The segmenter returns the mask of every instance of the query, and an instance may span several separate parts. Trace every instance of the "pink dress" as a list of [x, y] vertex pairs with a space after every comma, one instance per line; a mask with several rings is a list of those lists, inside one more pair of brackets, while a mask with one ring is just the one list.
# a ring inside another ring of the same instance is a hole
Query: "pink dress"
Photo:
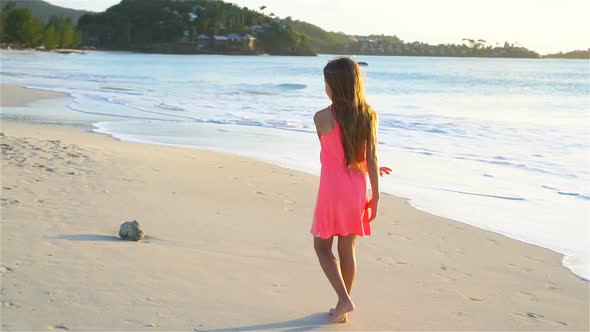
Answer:
[[360, 236], [371, 235], [371, 228], [368, 219], [367, 204], [370, 197], [370, 183], [367, 173], [348, 168], [342, 141], [340, 126], [337, 119], [331, 132], [320, 137], [321, 149], [320, 158], [322, 166], [318, 193], [311, 230], [311, 234], [315, 237], [326, 239], [335, 235], [344, 236], [354, 233]]

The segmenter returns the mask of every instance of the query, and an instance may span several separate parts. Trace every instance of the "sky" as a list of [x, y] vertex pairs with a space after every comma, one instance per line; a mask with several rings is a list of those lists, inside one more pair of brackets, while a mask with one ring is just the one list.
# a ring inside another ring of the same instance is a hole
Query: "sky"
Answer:
[[[274, 13], [280, 17], [290, 17], [314, 24], [326, 30], [359, 35], [375, 34], [396, 35], [405, 42], [422, 41], [430, 44], [449, 43], [461, 43], [463, 38], [483, 39], [492, 45], [506, 41], [512, 43], [517, 42], [521, 45], [542, 54], [590, 48], [590, 26], [588, 16], [590, 12], [590, 0], [362, 0], [225, 0], [252, 9], [267, 5], [266, 14]], [[96, 11], [103, 11], [121, 0], [45, 0], [58, 6]]]

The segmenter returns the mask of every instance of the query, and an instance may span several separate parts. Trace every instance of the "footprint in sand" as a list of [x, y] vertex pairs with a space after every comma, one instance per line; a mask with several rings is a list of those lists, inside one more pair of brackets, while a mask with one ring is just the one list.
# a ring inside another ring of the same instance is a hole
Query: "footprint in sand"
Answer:
[[456, 318], [462, 318], [466, 315], [462, 312], [453, 312], [451, 315]]
[[546, 289], [553, 290], [559, 290], [562, 289], [555, 284], [550, 282], [549, 282], [544, 285], [544, 286]]
[[445, 281], [450, 282], [454, 282], [457, 280], [454, 278], [443, 274], [435, 273], [437, 274], [433, 274], [435, 275], [444, 280]]
[[497, 240], [489, 238], [487, 238], [487, 241], [491, 243], [492, 245], [496, 246], [498, 245]]
[[385, 269], [391, 269], [396, 263], [394, 259], [389, 257], [377, 257], [376, 259], [379, 263], [383, 264]]
[[456, 268], [448, 266], [444, 264], [443, 264], [439, 267], [443, 270], [456, 270]]
[[568, 323], [563, 321], [557, 320], [547, 319], [544, 315], [532, 312], [528, 312], [524, 314], [522, 313], [512, 313], [511, 315], [522, 319], [525, 320], [530, 323], [534, 323], [537, 324], [542, 323], [546, 323], [554, 326], [561, 327], [568, 326]]
[[541, 263], [544, 263], [544, 260], [528, 256], [525, 256], [525, 258], [526, 258], [533, 261]]
[[1, 198], [0, 201], [2, 206], [7, 205], [15, 205], [20, 203], [21, 202], [17, 199], [13, 199]]
[[272, 285], [271, 283], [271, 293], [275, 295], [281, 295], [283, 294], [285, 290], [285, 286], [277, 283], [273, 283]]
[[511, 313], [511, 316], [518, 318], [527, 322], [528, 323], [537, 324], [541, 323], [538, 320], [525, 314], [517, 313]]
[[12, 268], [8, 267], [4, 265], [1, 265], [0, 268], [0, 273], [3, 273], [12, 271]]
[[466, 300], [468, 300], [474, 302], [484, 302], [484, 300], [478, 297], [470, 296], [468, 296], [458, 291], [455, 292], [460, 295], [460, 296]]
[[62, 324], [58, 324], [60, 325], [50, 326], [48, 326], [48, 330], [54, 330], [69, 331], [69, 328]]
[[11, 307], [20, 308], [20, 306], [16, 304], [12, 301], [10, 300], [6, 301], [4, 300], [0, 300], [0, 302], [4, 305], [8, 307]]
[[518, 269], [523, 272], [530, 272], [534, 271], [534, 269], [527, 267], [518, 266], [518, 265], [512, 263], [508, 263], [507, 265], [514, 269]]
[[538, 302], [538, 298], [535, 294], [523, 291], [519, 291], [518, 294], [527, 298], [531, 302]]

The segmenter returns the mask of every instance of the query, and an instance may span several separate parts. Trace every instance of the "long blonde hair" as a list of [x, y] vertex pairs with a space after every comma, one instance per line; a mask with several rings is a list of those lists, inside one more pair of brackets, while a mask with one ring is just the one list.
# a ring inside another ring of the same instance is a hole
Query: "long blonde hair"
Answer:
[[376, 154], [377, 140], [377, 114], [365, 100], [365, 92], [362, 73], [360, 68], [356, 62], [345, 56], [331, 61], [324, 68], [324, 78], [331, 91], [336, 120], [340, 124], [344, 151], [348, 167], [359, 170], [366, 171], [366, 148]]

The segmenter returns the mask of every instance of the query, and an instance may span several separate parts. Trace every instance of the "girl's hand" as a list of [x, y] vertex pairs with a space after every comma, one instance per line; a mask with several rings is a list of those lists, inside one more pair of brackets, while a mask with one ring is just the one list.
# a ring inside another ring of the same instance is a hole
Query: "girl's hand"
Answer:
[[385, 175], [389, 175], [392, 170], [388, 167], [380, 167], [379, 169], [379, 173], [381, 177]]
[[379, 199], [379, 195], [375, 195], [367, 204], [367, 207], [370, 211], [368, 219], [368, 222], [371, 222], [376, 218], [378, 209]]

